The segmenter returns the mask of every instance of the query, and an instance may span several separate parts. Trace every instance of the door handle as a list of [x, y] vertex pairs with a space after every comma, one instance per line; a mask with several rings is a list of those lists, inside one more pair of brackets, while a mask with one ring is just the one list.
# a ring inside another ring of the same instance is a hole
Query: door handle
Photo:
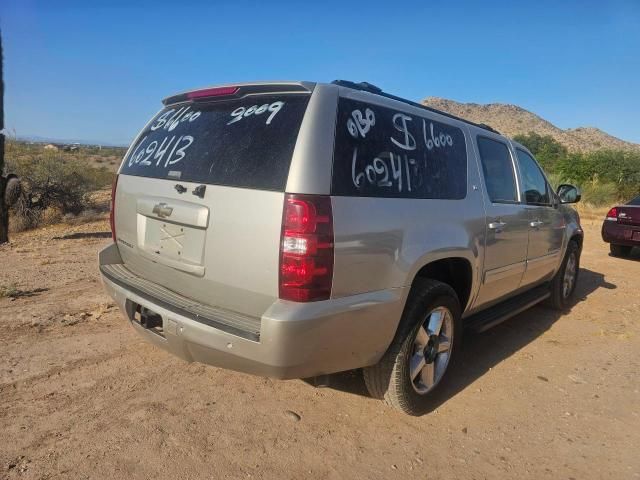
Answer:
[[492, 222], [488, 224], [488, 228], [497, 232], [501, 232], [506, 225], [506, 223], [499, 221], [495, 222]]
[[535, 220], [530, 222], [530, 227], [534, 228], [538, 228], [544, 224], [544, 222], [539, 220]]

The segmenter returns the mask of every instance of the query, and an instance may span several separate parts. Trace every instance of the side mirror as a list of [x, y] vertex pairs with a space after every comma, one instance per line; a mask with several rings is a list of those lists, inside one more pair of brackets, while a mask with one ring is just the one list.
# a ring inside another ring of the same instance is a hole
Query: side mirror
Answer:
[[581, 198], [581, 193], [579, 189], [575, 186], [570, 184], [560, 184], [557, 189], [557, 194], [562, 204], [575, 203], [579, 202]]

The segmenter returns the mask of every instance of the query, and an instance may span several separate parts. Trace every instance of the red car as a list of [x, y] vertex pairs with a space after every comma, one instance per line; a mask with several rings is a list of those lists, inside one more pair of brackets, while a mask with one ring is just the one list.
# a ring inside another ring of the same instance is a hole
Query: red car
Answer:
[[613, 256], [628, 256], [634, 246], [640, 246], [640, 196], [633, 199], [626, 204], [617, 206], [610, 209], [603, 223], [602, 230], [602, 237], [605, 242], [610, 243], [610, 251]]

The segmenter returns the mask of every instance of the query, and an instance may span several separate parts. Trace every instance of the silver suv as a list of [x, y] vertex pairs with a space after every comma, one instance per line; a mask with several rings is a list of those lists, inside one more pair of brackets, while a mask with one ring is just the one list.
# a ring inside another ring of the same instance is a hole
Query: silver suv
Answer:
[[576, 212], [563, 204], [580, 200], [576, 187], [562, 184], [556, 194], [529, 150], [489, 128], [385, 93], [371, 84], [338, 81], [328, 84], [302, 82], [252, 83], [196, 90], [170, 97], [129, 147], [113, 187], [111, 224], [114, 242], [99, 254], [103, 284], [138, 332], [150, 342], [186, 360], [282, 379], [316, 377], [361, 367], [370, 394], [407, 413], [420, 414], [431, 409], [459, 353], [463, 327], [481, 331], [543, 300], [558, 308], [566, 307], [576, 285], [583, 234]]

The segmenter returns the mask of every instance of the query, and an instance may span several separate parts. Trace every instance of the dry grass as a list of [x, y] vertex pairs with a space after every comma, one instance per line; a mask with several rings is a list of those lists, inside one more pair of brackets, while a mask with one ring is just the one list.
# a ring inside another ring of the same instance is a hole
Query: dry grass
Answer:
[[588, 221], [592, 224], [603, 221], [610, 207], [595, 207], [587, 203], [579, 202], [575, 207], [579, 214], [582, 221]]
[[0, 298], [12, 297], [16, 297], [19, 293], [20, 291], [18, 288], [16, 283], [9, 283], [11, 284], [4, 285], [0, 285]]

